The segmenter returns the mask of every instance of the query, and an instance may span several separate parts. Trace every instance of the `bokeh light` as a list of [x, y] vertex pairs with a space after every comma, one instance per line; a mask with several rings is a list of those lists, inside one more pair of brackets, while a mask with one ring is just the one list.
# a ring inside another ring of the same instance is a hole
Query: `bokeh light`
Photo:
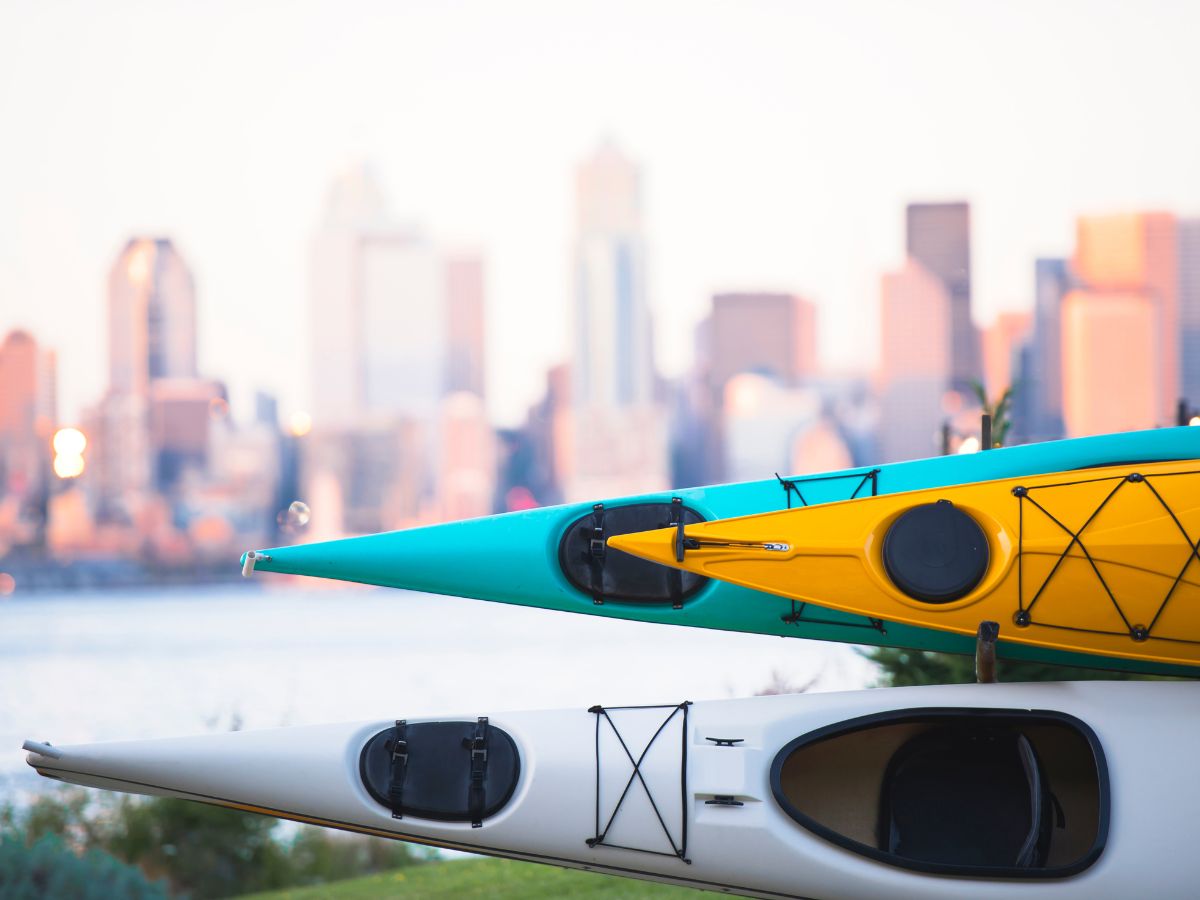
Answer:
[[296, 437], [302, 437], [310, 432], [312, 425], [312, 420], [310, 414], [302, 410], [293, 413], [289, 419], [289, 430], [292, 435]]
[[78, 429], [69, 427], [58, 430], [53, 437], [52, 445], [56, 454], [64, 456], [81, 456], [87, 445], [86, 436]]
[[971, 454], [979, 451], [981, 446], [980, 439], [974, 436], [968, 436], [959, 445], [956, 452], [959, 454]]
[[12, 595], [16, 587], [16, 582], [14, 577], [10, 574], [6, 572], [0, 572], [0, 597], [6, 597]]

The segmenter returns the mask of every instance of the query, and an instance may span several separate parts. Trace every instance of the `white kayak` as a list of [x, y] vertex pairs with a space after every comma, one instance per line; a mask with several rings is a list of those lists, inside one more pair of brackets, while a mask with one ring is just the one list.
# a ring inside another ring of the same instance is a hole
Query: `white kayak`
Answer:
[[1183, 682], [1081, 682], [939, 686], [630, 707], [605, 707], [301, 727], [170, 739], [63, 746], [26, 742], [29, 763], [47, 777], [105, 789], [178, 797], [359, 832], [479, 853], [763, 897], [860, 898], [1062, 897], [1195, 896], [1191, 810], [1200, 805], [1194, 758], [1200, 742], [1200, 684]]

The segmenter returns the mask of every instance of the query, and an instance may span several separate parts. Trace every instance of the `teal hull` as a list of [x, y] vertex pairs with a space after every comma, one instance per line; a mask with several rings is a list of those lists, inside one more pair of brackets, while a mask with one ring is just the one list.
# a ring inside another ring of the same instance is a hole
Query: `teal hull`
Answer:
[[[631, 620], [782, 636], [965, 654], [975, 652], [973, 639], [932, 630], [878, 621], [790, 601], [717, 581], [709, 582], [677, 610], [669, 604], [610, 601], [599, 604], [568, 581], [559, 565], [558, 546], [566, 528], [592, 511], [592, 503], [576, 503], [374, 535], [257, 551], [269, 558], [256, 560], [255, 571], [309, 576]], [[847, 500], [854, 492], [883, 494], [1111, 464], [1200, 457], [1200, 428], [1182, 427], [1033, 444], [967, 455], [931, 458], [793, 479], [806, 504]], [[776, 478], [761, 481], [704, 487], [605, 501], [605, 508], [678, 498], [708, 519], [727, 518], [779, 509], [802, 502]], [[1004, 658], [1159, 674], [1196, 676], [1196, 669], [1115, 659], [1009, 644], [1001, 640], [997, 650]]]

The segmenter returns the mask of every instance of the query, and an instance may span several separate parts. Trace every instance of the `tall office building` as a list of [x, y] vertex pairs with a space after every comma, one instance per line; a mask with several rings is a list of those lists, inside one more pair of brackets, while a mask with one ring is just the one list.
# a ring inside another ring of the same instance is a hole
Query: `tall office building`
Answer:
[[1181, 395], [1186, 398], [1193, 409], [1200, 407], [1200, 218], [1178, 219], [1179, 306], [1180, 328]]
[[1028, 383], [1021, 388], [1022, 396], [1018, 395], [1018, 405], [1029, 421], [1016, 423], [1028, 437], [1035, 439], [1056, 439], [1063, 436], [1061, 334], [1061, 308], [1064, 297], [1076, 285], [1069, 261], [1061, 258], [1040, 258], [1035, 261], [1034, 335], [1029, 360]]
[[192, 276], [181, 255], [170, 240], [162, 238], [134, 238], [129, 241], [118, 256], [109, 273], [109, 390], [125, 395], [146, 396], [150, 381], [159, 378], [187, 378], [196, 376], [196, 303]]
[[150, 413], [153, 384], [165, 379], [184, 381], [197, 378], [197, 337], [195, 288], [190, 270], [175, 246], [169, 239], [141, 237], [129, 240], [114, 262], [109, 275], [108, 307], [109, 389], [97, 409], [91, 413], [93, 451], [90, 474], [96, 490], [100, 518], [128, 519], [146, 498], [155, 481], [157, 451], [151, 432]]
[[979, 334], [973, 322], [971, 304], [970, 209], [966, 202], [908, 204], [906, 211], [906, 240], [908, 256], [919, 263], [942, 283], [950, 304], [950, 324], [949, 343], [951, 387], [962, 392], [969, 391], [971, 382], [981, 378]]
[[984, 367], [984, 386], [989, 399], [996, 400], [1004, 390], [1014, 387], [1019, 369], [1019, 354], [1031, 335], [1033, 316], [1028, 312], [1006, 312], [998, 315], [994, 322], [982, 332], [982, 343]]
[[942, 405], [951, 369], [952, 302], [942, 280], [911, 258], [902, 269], [883, 275], [881, 283], [881, 380], [880, 444], [884, 462], [930, 456], [936, 452], [936, 438], [944, 415]]
[[573, 265], [574, 300], [570, 314], [571, 414], [573, 420], [564, 489], [568, 499], [665, 489], [668, 482], [668, 457], [665, 412], [656, 404], [651, 322], [645, 282], [646, 255], [641, 210], [640, 176], [637, 167], [610, 144], [603, 144], [578, 170], [576, 180], [577, 215]]
[[696, 329], [696, 389], [688, 394], [681, 415], [688, 420], [680, 425], [690, 436], [675, 449], [676, 465], [688, 483], [708, 483], [732, 479], [733, 449], [726, 439], [726, 386], [736, 375], [750, 373], [771, 378], [781, 390], [794, 387], [817, 373], [816, 307], [808, 300], [786, 293], [742, 292], [713, 295], [710, 313]]
[[606, 143], [576, 171], [577, 220], [574, 260], [574, 301], [572, 323], [572, 401], [577, 405], [610, 409], [631, 408], [653, 401], [654, 378], [651, 324], [645, 284], [645, 241], [642, 224], [640, 175], [635, 165], [610, 144]]
[[[1080, 217], [1077, 222], [1077, 242], [1073, 266], [1083, 286], [1090, 291], [1130, 293], [1145, 295], [1151, 303], [1156, 325], [1154, 350], [1159, 364], [1158, 394], [1152, 408], [1157, 423], [1164, 424], [1173, 421], [1180, 390], [1180, 339], [1179, 268], [1176, 221], [1173, 214], [1157, 212]], [[1115, 367], [1124, 363], [1118, 346], [1113, 347], [1119, 353], [1110, 360]], [[1142, 353], [1142, 347], [1131, 351]]]
[[446, 354], [446, 315], [443, 278], [435, 247], [421, 232], [400, 226], [391, 219], [380, 187], [370, 167], [358, 166], [338, 178], [328, 194], [323, 220], [311, 246], [310, 307], [314, 424], [319, 428], [347, 428], [367, 421], [403, 417], [433, 420], [445, 388]]
[[55, 359], [53, 353], [39, 347], [32, 335], [24, 330], [13, 330], [0, 343], [0, 504], [7, 497], [26, 498], [36, 496], [46, 484], [50, 462], [50, 439], [55, 423]]
[[449, 255], [445, 262], [444, 272], [447, 309], [447, 355], [446, 392], [468, 392], [482, 399], [485, 395], [485, 342], [484, 263], [480, 254], [462, 252]]
[[1150, 428], [1156, 424], [1156, 401], [1161, 395], [1159, 380], [1162, 371], [1157, 350], [1159, 333], [1159, 308], [1155, 297], [1135, 292], [1074, 290], [1063, 299], [1061, 326], [1062, 349], [1063, 407], [1067, 437]]
[[793, 385], [817, 372], [816, 308], [811, 302], [794, 295], [778, 293], [725, 293], [712, 297], [707, 352], [710, 384], [715, 391], [723, 391], [726, 382], [736, 374], [750, 372], [770, 376], [782, 385]]

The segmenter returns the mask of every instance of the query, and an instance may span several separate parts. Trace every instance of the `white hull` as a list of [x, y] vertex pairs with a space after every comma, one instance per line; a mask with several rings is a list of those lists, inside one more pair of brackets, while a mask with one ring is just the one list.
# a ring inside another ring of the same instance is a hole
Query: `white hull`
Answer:
[[[514, 738], [521, 757], [520, 775], [509, 801], [479, 827], [407, 816], [399, 819], [369, 795], [360, 776], [359, 755], [370, 738], [393, 724], [391, 720], [159, 740], [42, 748], [28, 759], [42, 775], [103, 789], [186, 798], [356, 831], [451, 848], [763, 897], [878, 898], [1049, 897], [1195, 896], [1190, 811], [1200, 804], [1200, 782], [1195, 778], [1194, 748], [1200, 745], [1200, 683], [1083, 683], [961, 685], [699, 702], [683, 708], [609, 709], [607, 715], [580, 709], [492, 714], [489, 722]], [[934, 708], [1048, 710], [1082, 720], [1099, 741], [1107, 771], [1107, 836], [1097, 857], [1079, 871], [1059, 878], [983, 877], [930, 874], [871, 858], [821, 837], [788, 815], [772, 790], [771, 767], [783, 747], [803, 735], [850, 719], [895, 711]], [[662, 723], [666, 725], [646, 751], [636, 776], [621, 739], [635, 760]], [[733, 746], [716, 746], [709, 738], [742, 739]], [[485, 709], [455, 719], [472, 722]], [[586, 842], [605, 832], [598, 847]], [[742, 805], [713, 805], [722, 798]]]

